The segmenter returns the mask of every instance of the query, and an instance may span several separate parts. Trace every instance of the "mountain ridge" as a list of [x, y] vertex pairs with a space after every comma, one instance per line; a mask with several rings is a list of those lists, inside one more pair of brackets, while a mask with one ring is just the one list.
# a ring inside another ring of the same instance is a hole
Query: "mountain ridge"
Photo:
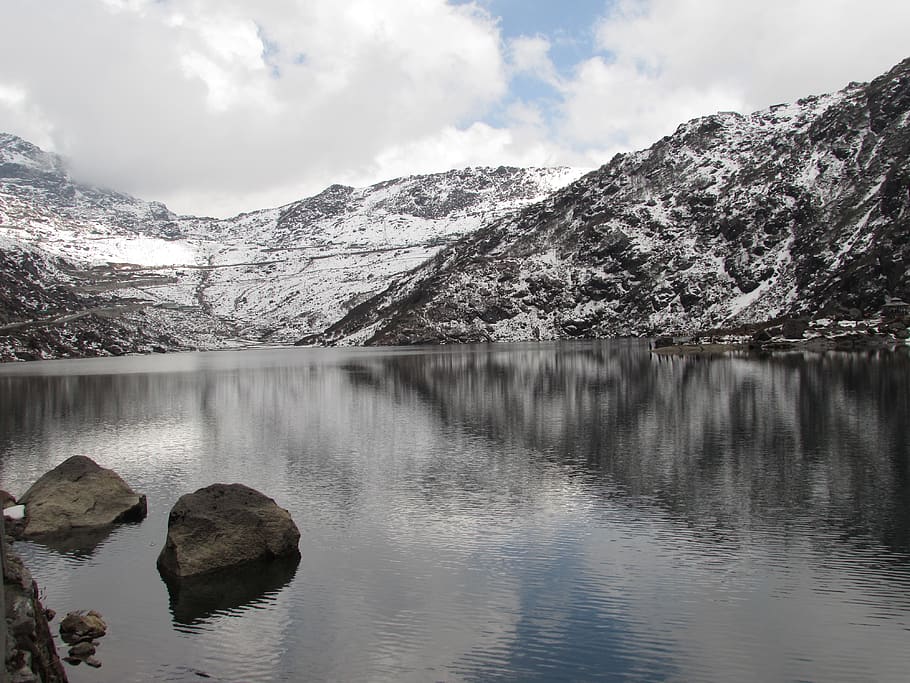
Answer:
[[[571, 169], [474, 168], [387, 180], [362, 189], [331, 185], [321, 193], [277, 207], [249, 212], [227, 219], [176, 215], [164, 205], [80, 183], [71, 177], [64, 160], [10, 134], [0, 134], [0, 248], [5, 278], [0, 306], [0, 355], [6, 359], [103, 354], [109, 352], [99, 340], [87, 346], [78, 339], [103, 339], [109, 327], [117, 349], [140, 352], [156, 349], [216, 348], [257, 343], [290, 343], [302, 334], [320, 331], [362, 299], [384, 288], [391, 278], [435, 253], [447, 243], [494, 217], [537, 200], [581, 172]], [[69, 290], [56, 307], [49, 292]], [[17, 300], [33, 303], [30, 309], [10, 303]], [[125, 325], [124, 330], [112, 329], [112, 319]]]
[[691, 120], [647, 149], [621, 155], [542, 201], [469, 234], [326, 330], [325, 343], [368, 344], [431, 343], [653, 335], [669, 329], [688, 332], [786, 317], [810, 318], [856, 309], [871, 314], [894, 299], [910, 299], [910, 131], [910, 59], [868, 84], [851, 84], [837, 93], [810, 97], [750, 114], [716, 114]]
[[[85, 355], [268, 343], [387, 344], [475, 342], [655, 335], [671, 331], [686, 336], [720, 328], [754, 331], [791, 319], [790, 334], [813, 336], [815, 327], [874, 327], [896, 341], [908, 337], [905, 300], [910, 299], [910, 58], [871, 82], [746, 114], [723, 112], [689, 120], [647, 149], [621, 154], [587, 175], [572, 169], [475, 168], [393, 179], [362, 188], [333, 184], [313, 197], [224, 219], [176, 215], [161, 204], [81, 184], [70, 177], [64, 160], [14, 136], [0, 133], [0, 250], [6, 281], [0, 289], [0, 355], [3, 359]], [[115, 352], [104, 346], [106, 335], [116, 339]]]

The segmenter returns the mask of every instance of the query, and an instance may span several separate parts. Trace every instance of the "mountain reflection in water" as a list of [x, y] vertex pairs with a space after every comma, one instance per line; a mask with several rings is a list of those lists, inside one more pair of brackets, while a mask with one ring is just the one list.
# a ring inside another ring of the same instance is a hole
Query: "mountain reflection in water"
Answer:
[[[14, 495], [70, 454], [83, 453], [114, 469], [149, 499], [149, 519], [120, 530], [79, 561], [32, 544], [21, 545], [53, 609], [98, 608], [112, 625], [100, 669], [91, 680], [195, 680], [195, 670], [226, 680], [558, 680], [903, 679], [910, 662], [910, 488], [907, 484], [910, 362], [906, 353], [691, 357], [655, 357], [637, 341], [416, 349], [306, 350], [205, 354], [0, 367], [0, 476]], [[216, 481], [240, 481], [266, 493], [291, 512], [301, 530], [301, 565], [278, 580], [241, 587], [223, 601], [168, 594], [155, 569], [169, 510], [179, 495]], [[76, 683], [89, 675], [73, 669]]]
[[299, 557], [277, 559], [269, 562], [253, 562], [212, 574], [181, 579], [171, 578], [164, 579], [170, 596], [170, 608], [176, 625], [193, 626], [204, 622], [219, 614], [231, 614], [251, 606], [265, 608], [270, 600], [292, 581], [299, 564]]

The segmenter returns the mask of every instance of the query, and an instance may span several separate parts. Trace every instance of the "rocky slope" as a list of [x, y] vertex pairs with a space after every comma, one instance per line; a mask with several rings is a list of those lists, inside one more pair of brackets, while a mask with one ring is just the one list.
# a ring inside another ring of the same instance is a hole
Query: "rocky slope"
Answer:
[[0, 134], [0, 360], [204, 348], [259, 342], [287, 342], [323, 329], [364, 299], [386, 288], [391, 280], [439, 251], [444, 245], [502, 215], [541, 199], [581, 174], [571, 169], [482, 168], [398, 179], [363, 188], [332, 186], [318, 195], [282, 207], [249, 213], [223, 220], [176, 215], [161, 204], [82, 184], [71, 176], [64, 161], [13, 135]]
[[873, 317], [885, 304], [910, 299], [910, 59], [868, 84], [851, 84], [835, 94], [809, 97], [748, 115], [722, 113], [690, 121], [648, 149], [620, 156], [546, 199], [468, 235], [352, 311], [323, 335], [328, 343], [399, 344], [642, 335], [667, 330], [694, 331], [780, 318]]

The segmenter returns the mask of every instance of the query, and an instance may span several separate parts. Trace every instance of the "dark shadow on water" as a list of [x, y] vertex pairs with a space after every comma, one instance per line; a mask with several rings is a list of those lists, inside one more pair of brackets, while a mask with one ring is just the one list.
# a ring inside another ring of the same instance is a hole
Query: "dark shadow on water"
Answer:
[[229, 613], [249, 607], [277, 594], [294, 579], [300, 560], [298, 556], [244, 564], [240, 567], [202, 576], [183, 579], [163, 578], [170, 596], [170, 608], [174, 624], [178, 626], [191, 626], [198, 625], [217, 615]]
[[49, 549], [76, 561], [86, 561], [92, 558], [95, 554], [109, 539], [118, 529], [118, 524], [98, 528], [70, 530], [64, 533], [56, 534], [24, 539]]

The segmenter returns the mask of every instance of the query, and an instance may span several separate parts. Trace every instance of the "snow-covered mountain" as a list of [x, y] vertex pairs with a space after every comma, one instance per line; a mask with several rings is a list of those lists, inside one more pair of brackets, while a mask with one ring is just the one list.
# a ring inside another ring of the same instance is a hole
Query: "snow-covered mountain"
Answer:
[[537, 204], [501, 218], [458, 241], [329, 328], [324, 339], [330, 343], [384, 344], [568, 338], [650, 334], [665, 330], [694, 331], [786, 317], [869, 316], [898, 299], [910, 300], [910, 59], [868, 84], [853, 83], [835, 94], [809, 97], [748, 115], [722, 113], [689, 121], [647, 150], [622, 155]]
[[598, 337], [694, 331], [784, 318], [804, 324], [870, 318], [885, 308], [905, 318], [883, 320], [888, 334], [906, 337], [910, 294], [910, 63], [909, 59], [876, 80], [747, 115], [723, 113], [689, 121], [645, 151], [620, 155], [587, 176], [568, 169], [475, 169], [397, 179], [363, 189], [333, 185], [315, 197], [223, 220], [175, 215], [163, 205], [84, 185], [72, 179], [63, 160], [11, 135], [0, 135], [0, 358], [82, 355], [295, 340], [379, 344]]
[[262, 341], [282, 343], [322, 330], [364, 299], [385, 289], [394, 277], [408, 271], [452, 241], [512, 211], [540, 200], [582, 174], [574, 169], [479, 168], [396, 179], [365, 188], [332, 186], [318, 195], [284, 206], [222, 220], [176, 215], [161, 204], [82, 184], [71, 177], [64, 160], [14, 136], [0, 133], [0, 251], [4, 281], [0, 285], [0, 345], [6, 358], [104, 353], [179, 348], [203, 348]]

